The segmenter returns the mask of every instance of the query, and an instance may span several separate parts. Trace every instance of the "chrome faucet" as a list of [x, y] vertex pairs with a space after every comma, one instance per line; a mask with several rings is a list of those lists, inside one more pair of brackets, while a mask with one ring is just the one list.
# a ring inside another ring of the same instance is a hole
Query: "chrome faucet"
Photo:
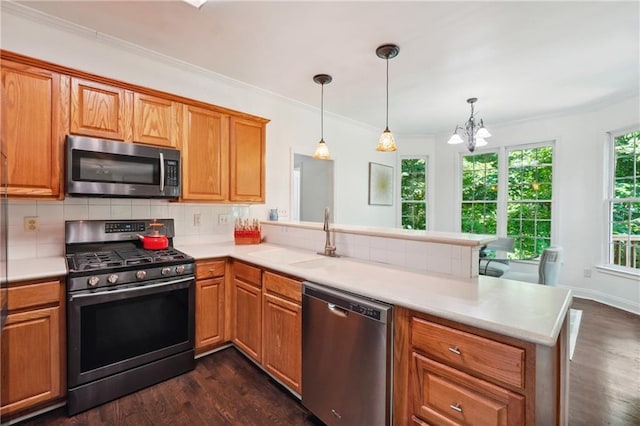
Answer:
[[330, 228], [329, 223], [330, 212], [329, 211], [329, 207], [325, 207], [324, 212], [324, 220], [323, 229], [326, 234], [326, 239], [325, 244], [324, 251], [318, 253], [330, 257], [340, 257], [336, 253], [336, 246], [331, 244]]

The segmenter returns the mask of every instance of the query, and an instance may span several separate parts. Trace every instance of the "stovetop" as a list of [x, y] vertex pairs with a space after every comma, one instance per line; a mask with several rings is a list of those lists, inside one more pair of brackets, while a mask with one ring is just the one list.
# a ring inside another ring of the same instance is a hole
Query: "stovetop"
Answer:
[[137, 247], [133, 243], [130, 245], [102, 251], [90, 251], [67, 254], [67, 264], [70, 273], [107, 270], [127, 266], [160, 266], [165, 263], [185, 262], [194, 261], [191, 257], [171, 247], [161, 250], [147, 250]]

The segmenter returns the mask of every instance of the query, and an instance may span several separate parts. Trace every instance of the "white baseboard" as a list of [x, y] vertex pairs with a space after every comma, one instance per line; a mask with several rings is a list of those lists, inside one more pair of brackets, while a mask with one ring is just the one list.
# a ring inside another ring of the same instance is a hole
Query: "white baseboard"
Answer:
[[619, 309], [624, 310], [637, 315], [640, 315], [640, 303], [635, 303], [629, 300], [606, 294], [596, 290], [565, 286], [557, 286], [560, 287], [567, 288], [572, 290], [574, 297], [596, 301]]

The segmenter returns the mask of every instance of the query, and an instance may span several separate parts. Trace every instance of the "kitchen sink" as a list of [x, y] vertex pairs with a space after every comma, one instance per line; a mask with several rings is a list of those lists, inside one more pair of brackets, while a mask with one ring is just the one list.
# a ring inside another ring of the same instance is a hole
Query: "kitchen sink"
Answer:
[[312, 269], [332, 267], [336, 265], [337, 260], [335, 258], [327, 257], [317, 257], [313, 259], [302, 260], [290, 263], [291, 266], [308, 269]]

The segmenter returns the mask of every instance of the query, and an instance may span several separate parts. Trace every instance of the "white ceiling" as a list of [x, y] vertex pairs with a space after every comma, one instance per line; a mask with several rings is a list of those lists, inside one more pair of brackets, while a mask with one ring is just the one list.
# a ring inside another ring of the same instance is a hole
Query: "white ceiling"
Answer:
[[490, 130], [491, 125], [531, 117], [551, 115], [581, 110], [637, 95], [640, 89], [640, 2], [362, 2], [279, 2], [211, 1], [198, 9], [180, 1], [21, 1], [24, 5], [301, 102], [320, 107], [320, 88], [311, 78], [317, 73], [329, 73], [334, 81], [325, 87], [325, 110], [383, 129], [385, 117], [385, 62], [375, 55], [376, 46], [395, 42], [400, 48], [399, 56], [389, 61], [390, 75], [389, 126], [395, 134], [430, 134], [449, 131], [468, 118], [469, 108], [465, 99], [478, 96], [477, 112]]

